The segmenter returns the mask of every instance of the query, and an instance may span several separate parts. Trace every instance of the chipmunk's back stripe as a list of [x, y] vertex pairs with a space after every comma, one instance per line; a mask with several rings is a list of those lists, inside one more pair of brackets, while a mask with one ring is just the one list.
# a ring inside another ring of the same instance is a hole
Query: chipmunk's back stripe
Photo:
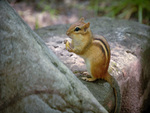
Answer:
[[102, 45], [100, 45], [101, 48], [103, 53], [104, 53], [105, 56], [106, 54], [104, 48], [103, 49]]
[[98, 38], [95, 38], [95, 40], [98, 40], [102, 42], [105, 47], [108, 54], [109, 54], [108, 48], [107, 47], [104, 41]]
[[102, 51], [105, 51], [106, 50], [105, 54], [107, 59], [109, 58], [109, 51], [107, 46], [103, 40], [98, 38], [93, 39], [96, 40], [100, 41], [102, 48], [103, 48]]

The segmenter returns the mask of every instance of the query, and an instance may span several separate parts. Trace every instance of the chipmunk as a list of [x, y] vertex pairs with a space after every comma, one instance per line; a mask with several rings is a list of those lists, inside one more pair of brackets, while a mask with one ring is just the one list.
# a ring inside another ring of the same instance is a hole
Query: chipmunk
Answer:
[[115, 113], [119, 113], [120, 112], [121, 100], [120, 89], [117, 82], [114, 77], [113, 77], [108, 73], [108, 69], [110, 60], [110, 54], [111, 56], [109, 45], [105, 38], [101, 36], [97, 35], [93, 35], [90, 29], [90, 24], [89, 22], [87, 23], [84, 22], [84, 18], [82, 17], [81, 19], [72, 25], [70, 27], [67, 31], [66, 33], [72, 40], [71, 44], [70, 42], [66, 40], [64, 42], [66, 45], [66, 49], [70, 52], [72, 52], [78, 55], [84, 59], [87, 69], [88, 72], [91, 77], [91, 78], [86, 77], [82, 77], [83, 80], [91, 82], [96, 80], [99, 79], [103, 79], [110, 83], [114, 90], [116, 101]]

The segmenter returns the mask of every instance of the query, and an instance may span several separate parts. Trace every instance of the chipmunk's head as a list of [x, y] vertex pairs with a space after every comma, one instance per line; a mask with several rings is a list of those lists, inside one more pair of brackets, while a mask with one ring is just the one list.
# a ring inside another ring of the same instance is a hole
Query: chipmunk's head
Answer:
[[88, 36], [92, 35], [91, 34], [90, 27], [90, 23], [89, 22], [87, 23], [84, 22], [84, 18], [82, 17], [80, 20], [70, 26], [70, 28], [68, 29], [66, 33], [69, 37], [73, 39], [74, 38], [80, 38], [78, 37], [82, 38]]

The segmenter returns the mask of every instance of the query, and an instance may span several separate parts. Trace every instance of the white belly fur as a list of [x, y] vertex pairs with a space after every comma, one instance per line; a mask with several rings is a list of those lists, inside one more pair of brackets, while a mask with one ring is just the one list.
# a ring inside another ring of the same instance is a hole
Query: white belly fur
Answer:
[[85, 62], [88, 73], [91, 75], [91, 68], [90, 61], [87, 59], [85, 59]]

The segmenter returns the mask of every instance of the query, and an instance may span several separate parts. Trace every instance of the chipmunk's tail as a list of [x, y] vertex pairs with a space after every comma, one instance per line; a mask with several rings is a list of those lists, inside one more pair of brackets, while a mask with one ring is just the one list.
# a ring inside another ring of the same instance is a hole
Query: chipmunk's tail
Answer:
[[121, 107], [121, 97], [120, 88], [118, 84], [118, 83], [115, 78], [108, 73], [107, 74], [106, 81], [110, 83], [110, 84], [113, 88], [115, 96], [115, 109], [114, 113], [120, 113]]

